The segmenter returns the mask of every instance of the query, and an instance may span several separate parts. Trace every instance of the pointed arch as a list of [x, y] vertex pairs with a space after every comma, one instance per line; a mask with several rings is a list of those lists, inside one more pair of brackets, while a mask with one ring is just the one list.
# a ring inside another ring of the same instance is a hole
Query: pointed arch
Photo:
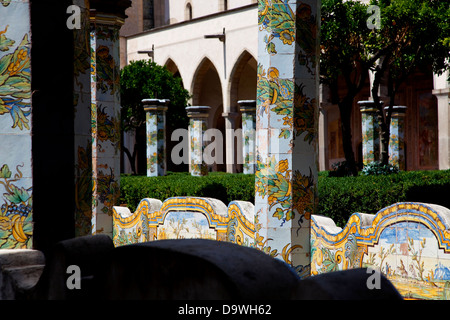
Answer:
[[[217, 69], [209, 58], [204, 57], [198, 66], [194, 74], [191, 87], [192, 101], [192, 105], [205, 106], [211, 107], [208, 119], [208, 128], [213, 128], [218, 129], [222, 132], [222, 136], [225, 136], [225, 120], [222, 115], [224, 111], [222, 86], [219, 74]], [[225, 159], [221, 159], [221, 163], [214, 164], [212, 169], [216, 171], [226, 171], [225, 163]], [[225, 155], [225, 146], [223, 146], [224, 150], [221, 154]]]
[[174, 76], [181, 79], [181, 82], [184, 88], [183, 80], [178, 67], [176, 63], [169, 57], [164, 65]]
[[228, 88], [228, 92], [230, 99], [230, 103], [231, 111], [236, 110], [237, 106], [237, 101], [242, 100], [256, 100], [257, 70], [257, 60], [245, 49], [238, 58], [235, 63], [231, 72]]

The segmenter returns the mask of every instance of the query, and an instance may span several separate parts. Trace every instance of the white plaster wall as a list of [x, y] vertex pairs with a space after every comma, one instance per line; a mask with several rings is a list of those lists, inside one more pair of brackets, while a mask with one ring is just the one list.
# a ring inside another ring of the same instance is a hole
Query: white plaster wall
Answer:
[[[185, 9], [187, 4], [190, 3], [192, 7], [193, 18], [197, 18], [216, 13], [222, 11], [223, 0], [169, 0], [169, 5], [170, 23], [176, 23], [185, 21]], [[255, 0], [228, 0], [228, 9], [232, 9], [237, 8], [258, 2]]]
[[232, 9], [247, 5], [254, 3], [257, 3], [257, 0], [228, 0], [228, 9]]
[[[258, 55], [257, 18], [257, 7], [250, 7], [231, 13], [182, 24], [170, 26], [127, 38], [127, 61], [149, 59], [147, 55], [137, 54], [137, 50], [150, 50], [154, 44], [154, 62], [164, 66], [168, 59], [172, 59], [178, 68], [184, 84], [185, 88], [191, 92], [195, 73], [199, 65], [205, 57], [211, 60], [218, 72], [222, 87], [224, 112], [229, 112], [229, 92], [231, 73], [240, 55], [246, 50], [256, 59]], [[224, 27], [226, 31], [226, 40], [224, 44], [217, 39], [204, 39], [205, 34], [221, 34]]]

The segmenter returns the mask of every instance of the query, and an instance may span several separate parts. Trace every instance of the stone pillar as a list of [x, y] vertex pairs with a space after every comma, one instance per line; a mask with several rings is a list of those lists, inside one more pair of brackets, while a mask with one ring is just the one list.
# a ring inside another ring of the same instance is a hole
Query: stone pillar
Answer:
[[168, 108], [167, 106], [170, 100], [148, 99], [141, 100], [146, 114], [147, 147], [147, 177], [160, 176], [164, 176], [166, 173], [167, 164], [166, 151], [166, 118], [165, 114]]
[[311, 215], [315, 212], [317, 203], [318, 132], [319, 75], [318, 71], [320, 6], [316, 0], [290, 1], [286, 3], [276, 4], [269, 2], [260, 2], [258, 10], [259, 20], [259, 40], [257, 98], [256, 143], [255, 214], [257, 232], [255, 236], [256, 247], [280, 259], [293, 266], [301, 277], [310, 276], [311, 251], [310, 253]]
[[439, 146], [438, 148], [439, 152], [439, 170], [445, 170], [450, 169], [450, 82], [447, 80], [449, 76], [450, 72], [447, 71], [440, 76], [434, 73], [434, 86], [433, 95], [437, 97], [438, 118]]
[[242, 115], [242, 143], [243, 171], [244, 174], [255, 174], [255, 142], [256, 120], [256, 100], [242, 100], [237, 102], [241, 111]]
[[81, 10], [80, 29], [73, 28], [74, 41], [74, 114], [75, 170], [75, 236], [82, 236], [91, 234], [92, 230], [91, 226], [92, 212], [92, 191], [93, 186], [92, 165], [92, 142], [91, 119], [91, 86], [89, 85], [91, 77], [91, 57], [90, 34], [90, 8], [85, 6], [85, 2], [73, 0], [74, 2]]
[[208, 167], [204, 160], [204, 150], [205, 148], [204, 133], [207, 129], [208, 111], [209, 113], [210, 107], [208, 106], [191, 106], [186, 108], [187, 114], [190, 119], [190, 123], [189, 127], [190, 133], [190, 140], [189, 144], [190, 154], [190, 169], [191, 175], [196, 176], [204, 176], [208, 174]]
[[[393, 106], [391, 117], [390, 129], [389, 152], [389, 162], [390, 164], [399, 168], [399, 170], [406, 170], [405, 147], [404, 139], [405, 137], [405, 115], [407, 107], [405, 106]], [[385, 107], [386, 113], [389, 107]]]
[[33, 242], [33, 188], [34, 184], [32, 170], [32, 112], [31, 97], [32, 93], [31, 84], [31, 40], [30, 7], [29, 1], [0, 1], [0, 128], [0, 235], [0, 249], [25, 248], [32, 248]]
[[[241, 155], [239, 150], [240, 144], [235, 145], [235, 137], [240, 133], [236, 129], [236, 125], [238, 113], [234, 112], [230, 112], [226, 113], [221, 113], [225, 120], [225, 134], [226, 152], [225, 156], [226, 170], [227, 173], [237, 173], [237, 164], [239, 164], [239, 159]], [[235, 154], [237, 150], [238, 154]], [[237, 137], [240, 139], [240, 136]]]
[[377, 119], [377, 110], [373, 101], [358, 101], [358, 105], [360, 106], [362, 126], [362, 146], [363, 164], [366, 165], [371, 162], [380, 160], [380, 148], [379, 125]]
[[325, 102], [322, 102], [320, 107], [319, 124], [319, 171], [323, 171], [327, 170], [329, 166], [328, 147], [328, 109], [331, 105]]
[[92, 161], [94, 188], [93, 186], [92, 234], [101, 233], [112, 235], [112, 207], [118, 204], [120, 175], [120, 90], [119, 86], [120, 64], [119, 31], [124, 22], [125, 16], [124, 12], [130, 5], [132, 1], [112, 0], [114, 1], [92, 0], [91, 5], [91, 78], [92, 149], [93, 157]]

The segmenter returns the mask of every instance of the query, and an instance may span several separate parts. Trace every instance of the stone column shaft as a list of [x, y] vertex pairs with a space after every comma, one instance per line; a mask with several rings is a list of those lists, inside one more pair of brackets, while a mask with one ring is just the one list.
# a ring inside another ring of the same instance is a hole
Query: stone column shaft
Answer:
[[373, 101], [359, 101], [358, 104], [360, 107], [362, 123], [362, 144], [363, 164], [366, 165], [371, 162], [378, 161], [380, 160], [380, 146], [379, 125], [377, 119], [377, 110]]
[[318, 137], [318, 109], [319, 95], [318, 70], [320, 8], [317, 0], [276, 3], [260, 1], [258, 11], [259, 31], [256, 138], [255, 216], [257, 232], [255, 238], [256, 247], [280, 259], [293, 266], [301, 277], [310, 276], [311, 255], [310, 248], [311, 226], [311, 215], [315, 212], [317, 203]]
[[[391, 116], [390, 130], [389, 151], [389, 162], [390, 164], [399, 168], [399, 170], [406, 170], [405, 153], [405, 145], [404, 141], [405, 135], [405, 118], [406, 106], [394, 106]], [[389, 107], [385, 107], [386, 113]]]
[[208, 174], [208, 169], [207, 165], [204, 160], [204, 150], [206, 146], [204, 138], [204, 133], [207, 129], [208, 113], [211, 107], [205, 106], [191, 106], [186, 108], [187, 113], [190, 120], [190, 124], [189, 128], [190, 132], [190, 140], [189, 144], [190, 154], [190, 169], [191, 175], [196, 176], [203, 176]]
[[[114, 5], [119, 5], [118, 1], [109, 2], [99, 1], [93, 1], [91, 9], [91, 107], [92, 143], [93, 193], [91, 226], [93, 234], [104, 233], [112, 236], [112, 207], [117, 204], [120, 194], [120, 93], [119, 88], [120, 66], [119, 31], [124, 22], [124, 16], [110, 11], [116, 9]], [[122, 5], [130, 4], [126, 1], [122, 1]]]
[[240, 110], [242, 114], [242, 147], [243, 151], [242, 155], [243, 159], [243, 174], [255, 174], [255, 143], [256, 121], [256, 100], [242, 100], [238, 102]]
[[165, 114], [168, 108], [167, 105], [170, 100], [148, 99], [144, 99], [142, 102], [144, 106], [144, 110], [146, 113], [147, 148], [147, 177], [160, 176], [164, 176], [166, 173], [167, 164], [166, 151], [166, 123]]

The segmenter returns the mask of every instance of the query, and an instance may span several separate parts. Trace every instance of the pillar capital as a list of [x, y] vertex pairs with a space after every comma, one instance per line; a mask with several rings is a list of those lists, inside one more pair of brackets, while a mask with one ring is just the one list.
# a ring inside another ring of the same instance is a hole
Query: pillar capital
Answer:
[[145, 112], [156, 112], [160, 111], [164, 112], [168, 110], [168, 105], [171, 101], [168, 99], [143, 99], [142, 101], [143, 107]]
[[[361, 101], [358, 101], [357, 104], [359, 105], [360, 109], [361, 112], [364, 113], [376, 112], [377, 111], [376, 106], [374, 101], [370, 100], [365, 100]], [[385, 103], [382, 101], [379, 102], [383, 105]]]
[[208, 118], [210, 109], [212, 109], [208, 106], [190, 106], [185, 108], [187, 112], [187, 116], [190, 118], [194, 119], [201, 118]]
[[123, 25], [126, 17], [125, 10], [131, 6], [131, 0], [90, 0], [91, 18], [91, 22], [100, 22], [105, 24], [118, 25]]
[[[407, 108], [406, 106], [393, 106], [392, 112], [392, 116], [404, 116], [406, 112]], [[389, 111], [389, 106], [386, 106], [384, 109], [387, 115], [388, 109]]]
[[240, 112], [245, 113], [256, 113], [256, 100], [239, 100], [238, 103]]

